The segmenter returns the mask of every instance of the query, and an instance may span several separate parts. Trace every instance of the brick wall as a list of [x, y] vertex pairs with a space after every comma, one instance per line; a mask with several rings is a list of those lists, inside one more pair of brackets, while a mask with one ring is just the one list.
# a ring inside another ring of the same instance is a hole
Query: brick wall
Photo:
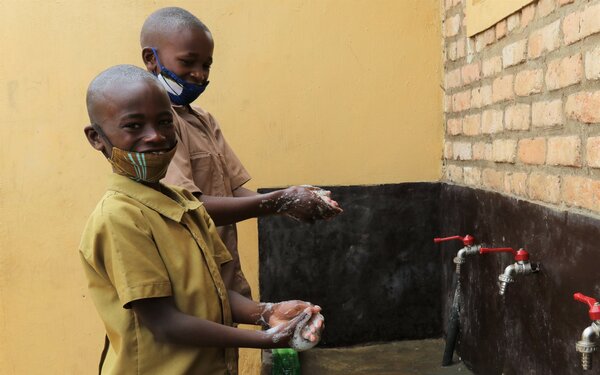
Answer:
[[466, 0], [442, 0], [444, 7], [445, 124], [444, 165], [444, 181], [490, 190], [564, 208], [600, 212], [600, 0], [539, 0], [516, 12], [487, 30], [470, 38], [466, 36]]

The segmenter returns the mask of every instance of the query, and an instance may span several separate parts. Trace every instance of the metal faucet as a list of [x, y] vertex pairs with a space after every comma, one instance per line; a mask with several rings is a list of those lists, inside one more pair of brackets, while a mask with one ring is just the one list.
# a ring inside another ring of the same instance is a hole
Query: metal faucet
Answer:
[[479, 253], [479, 249], [481, 248], [481, 245], [474, 245], [475, 238], [468, 234], [464, 237], [458, 236], [454, 236], [442, 238], [434, 238], [434, 242], [437, 243], [453, 240], [458, 240], [463, 241], [464, 247], [459, 250], [456, 256], [453, 261], [456, 265], [456, 274], [460, 274], [461, 264], [466, 263], [466, 256], [475, 254]]
[[592, 361], [591, 354], [598, 349], [600, 338], [600, 304], [594, 298], [588, 297], [580, 293], [574, 293], [574, 299], [576, 300], [588, 304], [589, 308], [589, 316], [592, 321], [591, 325], [585, 328], [581, 336], [581, 340], [576, 343], [576, 351], [581, 353], [581, 362], [583, 370], [590, 370], [592, 366]]
[[499, 276], [499, 294], [504, 295], [508, 283], [514, 282], [514, 276], [518, 274], [531, 274], [539, 271], [539, 263], [532, 263], [529, 259], [529, 253], [523, 249], [516, 251], [512, 248], [481, 248], [480, 251], [481, 254], [496, 252], [508, 252], [513, 253], [514, 257], [515, 263], [506, 267], [504, 273]]

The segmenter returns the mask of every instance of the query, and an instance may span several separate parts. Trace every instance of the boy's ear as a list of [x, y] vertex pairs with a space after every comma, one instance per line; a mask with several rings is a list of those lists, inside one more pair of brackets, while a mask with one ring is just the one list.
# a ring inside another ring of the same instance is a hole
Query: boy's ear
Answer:
[[146, 67], [148, 71], [153, 73], [157, 73], [158, 68], [155, 56], [151, 48], [149, 47], [144, 47], [142, 50], [142, 58]]
[[100, 137], [99, 133], [90, 125], [89, 125], [84, 128], [84, 133], [88, 141], [93, 148], [101, 152], [105, 155], [107, 154], [106, 146], [104, 144], [101, 140]]

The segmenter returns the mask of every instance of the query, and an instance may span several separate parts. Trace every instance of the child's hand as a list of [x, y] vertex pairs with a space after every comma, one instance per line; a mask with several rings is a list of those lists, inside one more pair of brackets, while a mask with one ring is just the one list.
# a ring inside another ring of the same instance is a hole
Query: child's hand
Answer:
[[314, 313], [313, 307], [307, 307], [293, 318], [288, 320], [281, 320], [281, 323], [269, 329], [266, 333], [270, 335], [273, 343], [278, 347], [290, 347], [300, 351], [307, 350], [315, 346], [320, 341], [321, 333], [324, 327], [324, 317], [318, 312]]
[[279, 212], [285, 213], [289, 216], [301, 221], [313, 222], [318, 219], [327, 219], [335, 216], [342, 212], [338, 203], [330, 198], [331, 192], [320, 188], [308, 185], [295, 186], [285, 189], [280, 201], [281, 201]]

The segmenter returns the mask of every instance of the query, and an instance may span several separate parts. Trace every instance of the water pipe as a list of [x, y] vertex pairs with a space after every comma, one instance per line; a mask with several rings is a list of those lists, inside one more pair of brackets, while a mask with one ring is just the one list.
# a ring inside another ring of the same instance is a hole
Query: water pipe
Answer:
[[[451, 365], [459, 331], [459, 321], [461, 301], [460, 284], [460, 264], [464, 263], [462, 260], [459, 264], [456, 261], [458, 257], [454, 260], [457, 265], [453, 280], [454, 295], [449, 315], [448, 321], [446, 341], [442, 362], [442, 366], [447, 366]], [[472, 235], [467, 235], [463, 237], [459, 236], [455, 236], [440, 238], [434, 238], [434, 243], [438, 243], [455, 240], [459, 240], [463, 242], [464, 247], [458, 251], [462, 254], [460, 259], [463, 259], [467, 252], [471, 253], [479, 251], [480, 245], [474, 245], [475, 239]]]
[[594, 298], [588, 297], [580, 293], [574, 293], [574, 299], [576, 300], [588, 304], [589, 308], [589, 316], [592, 321], [591, 325], [585, 328], [581, 336], [581, 340], [576, 343], [576, 351], [581, 353], [581, 362], [583, 370], [590, 370], [592, 366], [592, 361], [591, 354], [596, 351], [599, 345], [600, 337], [600, 304]]
[[529, 253], [523, 249], [516, 251], [512, 248], [480, 248], [480, 254], [483, 254], [497, 252], [511, 252], [514, 256], [515, 263], [506, 267], [504, 273], [498, 277], [500, 290], [498, 294], [504, 295], [508, 283], [514, 282], [514, 276], [518, 274], [531, 274], [539, 271], [539, 263], [532, 263], [529, 259]]

